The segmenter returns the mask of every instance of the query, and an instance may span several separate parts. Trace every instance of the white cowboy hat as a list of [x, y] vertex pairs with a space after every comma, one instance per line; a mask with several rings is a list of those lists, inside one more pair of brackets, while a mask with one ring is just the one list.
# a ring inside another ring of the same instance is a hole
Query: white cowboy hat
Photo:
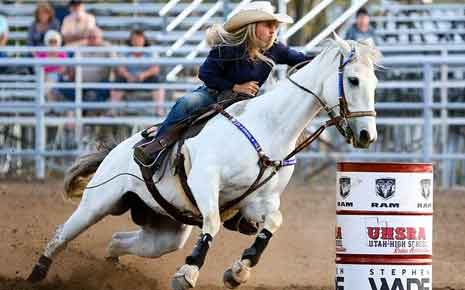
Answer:
[[274, 8], [269, 1], [257, 1], [256, 2], [252, 2], [245, 5], [237, 12], [229, 17], [229, 18], [224, 25], [224, 29], [229, 32], [233, 32], [242, 27], [249, 24], [264, 21], [276, 21], [282, 23], [293, 23], [293, 19], [289, 16], [285, 14], [274, 13]]

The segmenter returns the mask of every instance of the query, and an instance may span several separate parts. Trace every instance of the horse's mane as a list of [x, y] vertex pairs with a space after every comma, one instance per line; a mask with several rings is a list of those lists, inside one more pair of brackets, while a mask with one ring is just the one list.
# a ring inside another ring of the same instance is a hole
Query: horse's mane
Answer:
[[[370, 46], [362, 42], [350, 40], [345, 40], [350, 46], [355, 48], [356, 57], [363, 63], [369, 65], [373, 65], [376, 69], [381, 67], [379, 64], [382, 57], [382, 54], [378, 48]], [[339, 46], [335, 40], [331, 39], [327, 39], [323, 44], [323, 49], [317, 57], [321, 60], [331, 54], [333, 54], [334, 61], [340, 55], [340, 51]]]

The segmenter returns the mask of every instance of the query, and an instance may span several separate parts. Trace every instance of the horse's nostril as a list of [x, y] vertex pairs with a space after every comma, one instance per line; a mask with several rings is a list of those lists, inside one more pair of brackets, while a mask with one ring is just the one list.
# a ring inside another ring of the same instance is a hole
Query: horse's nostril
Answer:
[[360, 143], [365, 144], [369, 143], [370, 141], [370, 136], [368, 131], [366, 130], [361, 130], [360, 133], [359, 140], [360, 138]]

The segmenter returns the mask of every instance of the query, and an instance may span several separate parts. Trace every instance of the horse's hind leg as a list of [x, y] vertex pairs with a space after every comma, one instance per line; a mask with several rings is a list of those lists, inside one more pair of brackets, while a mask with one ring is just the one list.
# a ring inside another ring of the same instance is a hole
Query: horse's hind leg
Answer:
[[99, 192], [92, 192], [86, 191], [84, 197], [79, 206], [63, 225], [58, 226], [53, 237], [46, 246], [43, 254], [39, 259], [28, 279], [31, 282], [38, 282], [44, 279], [46, 276], [54, 256], [66, 247], [67, 243], [75, 238], [86, 229], [100, 220], [110, 212], [111, 208], [114, 203], [103, 198], [101, 200], [97, 200], [94, 198], [90, 198], [90, 196], [99, 194]]
[[144, 226], [138, 231], [122, 233], [115, 233], [108, 247], [108, 259], [116, 261], [119, 256], [128, 255], [134, 255], [151, 258], [156, 258], [168, 253], [172, 252], [183, 247], [191, 232], [192, 227], [180, 224], [165, 216], [157, 215], [156, 220], [154, 220], [149, 224]]

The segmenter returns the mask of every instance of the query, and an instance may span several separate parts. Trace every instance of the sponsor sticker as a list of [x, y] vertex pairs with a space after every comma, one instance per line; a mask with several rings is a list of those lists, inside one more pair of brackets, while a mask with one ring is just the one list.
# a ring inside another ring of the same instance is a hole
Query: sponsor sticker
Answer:
[[431, 265], [362, 265], [338, 264], [336, 267], [336, 277], [335, 281], [337, 290], [405, 290], [409, 289], [422, 290], [432, 290], [432, 269]]
[[376, 194], [380, 197], [386, 200], [391, 198], [394, 196], [396, 189], [396, 179], [394, 178], [378, 178], [380, 179], [376, 179]]
[[350, 177], [340, 177], [339, 180], [339, 193], [341, 197], [345, 199], [346, 198], [350, 195], [351, 185], [351, 181]]

